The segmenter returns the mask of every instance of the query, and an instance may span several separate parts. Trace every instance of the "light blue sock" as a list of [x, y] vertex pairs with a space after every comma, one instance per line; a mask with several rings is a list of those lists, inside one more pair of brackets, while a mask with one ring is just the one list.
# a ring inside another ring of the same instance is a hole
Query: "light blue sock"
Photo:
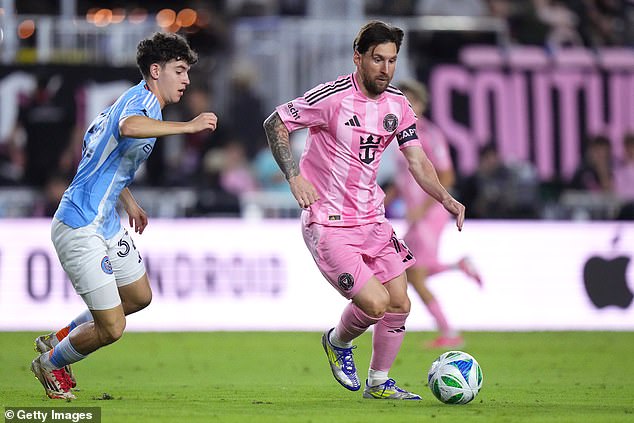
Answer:
[[77, 352], [70, 341], [70, 337], [66, 337], [55, 346], [51, 354], [47, 354], [50, 365], [56, 368], [61, 368], [65, 366], [79, 361], [85, 358], [88, 355], [84, 355]]
[[79, 315], [74, 319], [71, 322], [68, 327], [69, 327], [69, 332], [76, 328], [78, 326], [86, 322], [93, 321], [93, 317], [89, 309], [87, 309]]

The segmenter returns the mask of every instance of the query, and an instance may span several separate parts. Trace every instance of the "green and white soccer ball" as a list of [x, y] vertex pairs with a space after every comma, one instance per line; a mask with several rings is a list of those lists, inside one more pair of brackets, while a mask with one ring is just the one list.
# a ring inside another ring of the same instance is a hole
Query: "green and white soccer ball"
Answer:
[[481, 389], [483, 378], [482, 371], [477, 361], [470, 354], [460, 351], [450, 351], [442, 354], [432, 363], [428, 373], [428, 384], [435, 397], [442, 402], [448, 404], [466, 404], [473, 400]]

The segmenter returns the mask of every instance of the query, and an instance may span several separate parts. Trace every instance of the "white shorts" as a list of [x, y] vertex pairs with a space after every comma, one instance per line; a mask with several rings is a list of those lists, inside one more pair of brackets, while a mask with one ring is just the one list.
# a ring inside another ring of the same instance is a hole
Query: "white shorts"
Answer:
[[68, 276], [75, 290], [85, 301], [90, 310], [103, 310], [112, 308], [121, 303], [117, 288], [134, 282], [140, 279], [146, 272], [145, 267], [140, 255], [127, 231], [122, 227], [116, 235], [106, 240], [102, 235], [98, 234], [94, 225], [78, 228], [71, 228], [57, 219], [53, 219], [51, 231], [51, 238], [61, 264]]

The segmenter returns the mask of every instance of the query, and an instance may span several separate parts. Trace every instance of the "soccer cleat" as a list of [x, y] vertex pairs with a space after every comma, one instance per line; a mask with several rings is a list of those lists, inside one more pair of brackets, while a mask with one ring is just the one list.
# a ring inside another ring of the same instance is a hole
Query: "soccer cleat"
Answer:
[[44, 335], [38, 336], [34, 342], [36, 352], [43, 353], [49, 351], [53, 348], [52, 340], [55, 336], [55, 332]]
[[327, 356], [334, 378], [344, 387], [352, 391], [356, 391], [360, 389], [360, 383], [357, 374], [352, 351], [356, 346], [348, 348], [340, 348], [332, 345], [329, 339], [329, 335], [335, 329], [333, 328], [326, 331], [322, 336], [322, 345]]
[[[35, 346], [35, 350], [41, 354], [49, 351], [53, 349], [52, 341], [52, 337], [56, 337], [55, 332], [49, 334], [43, 335], [37, 337], [34, 342]], [[69, 384], [72, 389], [76, 388], [77, 384], [75, 377], [70, 365], [63, 367], [69, 380]]]
[[471, 278], [482, 288], [483, 282], [482, 284], [482, 279], [477, 269], [471, 260], [467, 257], [464, 257], [458, 261], [457, 265], [460, 270], [466, 275]]
[[41, 364], [41, 356], [39, 356], [31, 362], [31, 370], [43, 386], [48, 397], [52, 399], [64, 399], [69, 400], [76, 399], [75, 395], [71, 392], [69, 378], [64, 369], [65, 368], [49, 370]]
[[389, 379], [385, 382], [376, 386], [369, 386], [366, 379], [365, 389], [363, 393], [363, 398], [376, 399], [386, 399], [409, 400], [421, 400], [422, 398], [417, 394], [409, 392], [398, 387], [394, 379]]
[[457, 335], [457, 336], [450, 337], [444, 336], [440, 336], [431, 341], [427, 342], [425, 345], [426, 348], [431, 349], [446, 349], [459, 348], [464, 346], [464, 340], [461, 336]]

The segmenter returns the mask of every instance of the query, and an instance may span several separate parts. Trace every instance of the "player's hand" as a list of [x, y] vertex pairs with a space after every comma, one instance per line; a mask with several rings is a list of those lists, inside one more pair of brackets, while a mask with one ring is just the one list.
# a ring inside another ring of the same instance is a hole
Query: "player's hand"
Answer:
[[125, 210], [128, 214], [130, 227], [134, 228], [135, 232], [141, 235], [148, 224], [148, 218], [147, 213], [139, 206], [137, 205]]
[[459, 231], [461, 232], [465, 217], [465, 206], [456, 200], [452, 197], [449, 197], [442, 201], [443, 207], [450, 213], [456, 217], [456, 225]]
[[301, 208], [306, 208], [314, 203], [319, 200], [319, 196], [313, 184], [306, 180], [300, 175], [296, 175], [298, 176], [291, 177], [288, 182], [292, 193]]
[[196, 133], [205, 130], [209, 130], [214, 131], [217, 126], [217, 122], [218, 118], [214, 113], [210, 112], [205, 112], [200, 114], [192, 120], [188, 122], [188, 126], [190, 130], [189, 133]]

